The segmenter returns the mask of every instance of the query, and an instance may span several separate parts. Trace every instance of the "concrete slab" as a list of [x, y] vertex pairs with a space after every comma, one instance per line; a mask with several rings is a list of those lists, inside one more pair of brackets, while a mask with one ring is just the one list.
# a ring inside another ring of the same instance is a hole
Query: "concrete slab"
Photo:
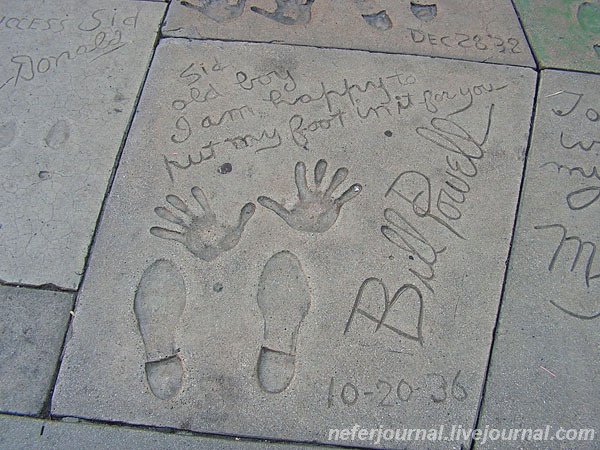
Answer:
[[41, 285], [49, 283], [66, 288], [77, 288], [90, 241], [112, 169], [153, 49], [157, 30], [164, 12], [165, 4], [147, 2], [72, 0], [58, 2], [19, 1], [5, 0], [0, 18], [1, 53], [3, 62], [0, 66], [0, 247], [0, 279], [17, 284]]
[[354, 49], [444, 57], [468, 60], [504, 63], [531, 67], [535, 64], [512, 4], [507, 0], [456, 0], [440, 2], [433, 1], [361, 0], [344, 1], [328, 0], [248, 0], [175, 0], [171, 3], [163, 31], [166, 36], [261, 42], [274, 42], [349, 49]]
[[73, 305], [73, 296], [63, 293], [8, 287], [0, 287], [0, 309], [2, 313], [0, 320], [0, 411], [34, 415], [39, 414], [48, 398], [54, 379], [70, 316], [69, 312]]
[[151, 449], [155, 450], [164, 449], [182, 450], [191, 448], [205, 450], [221, 449], [226, 450], [242, 449], [246, 450], [272, 450], [298, 448], [307, 449], [324, 447], [295, 443], [291, 445], [266, 442], [254, 442], [233, 438], [217, 438], [185, 435], [108, 425], [80, 423], [72, 423], [34, 419], [14, 416], [0, 415], [0, 446], [6, 450], [18, 449], [47, 450], [51, 449], [70, 450], [77, 450], [83, 448], [96, 448], [121, 450], [125, 448], [133, 450]]
[[579, 0], [514, 0], [515, 5], [529, 39], [531, 45], [541, 68], [550, 68], [567, 69], [600, 73], [600, 1], [596, 0], [587, 1]]
[[425, 428], [474, 423], [504, 273], [526, 145], [536, 76], [530, 69], [405, 56], [266, 45], [172, 40], [161, 41], [121, 162], [79, 298], [73, 328], [53, 400], [53, 414], [248, 436], [327, 442], [332, 428], [335, 443], [397, 447], [398, 442], [350, 441], [339, 429], [361, 424], [367, 428], [409, 426]]
[[[600, 152], [599, 114], [600, 80], [599, 76], [544, 70], [541, 79], [532, 145], [529, 153], [524, 191], [512, 253], [506, 291], [502, 306], [482, 416], [482, 424], [499, 428], [550, 428], [549, 436], [554, 437], [561, 427], [565, 430], [595, 428], [596, 442], [570, 442], [563, 440], [560, 444], [576, 448], [598, 448], [600, 394], [597, 388], [600, 371], [599, 357], [600, 305], [598, 263], [595, 258], [600, 236], [598, 227], [600, 182], [598, 159]], [[548, 442], [527, 442], [527, 448], [548, 448]], [[487, 443], [485, 448], [507, 448], [499, 441], [496, 447]]]

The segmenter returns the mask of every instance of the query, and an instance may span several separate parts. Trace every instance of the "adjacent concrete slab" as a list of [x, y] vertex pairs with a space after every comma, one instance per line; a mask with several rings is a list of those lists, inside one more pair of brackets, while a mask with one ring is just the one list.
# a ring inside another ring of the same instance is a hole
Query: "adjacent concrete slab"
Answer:
[[[248, 436], [328, 442], [330, 430], [363, 425], [367, 428], [408, 426], [425, 428], [474, 423], [504, 274], [532, 108], [536, 72], [529, 69], [416, 57], [266, 45], [167, 40], [160, 43], [124, 152], [78, 301], [73, 327], [53, 399], [53, 414]], [[343, 433], [336, 443], [398, 447], [398, 442], [348, 441]]]
[[445, 57], [477, 61], [487, 61], [534, 67], [534, 61], [512, 5], [509, 0], [455, 0], [439, 2], [435, 1], [361, 0], [344, 1], [330, 0], [248, 0], [172, 0], [163, 33], [168, 36], [261, 42], [275, 42], [339, 48], [356, 49]]
[[600, 72], [600, 0], [514, 0], [515, 5], [531, 44], [533, 50], [542, 68], [554, 68], [596, 72]]
[[96, 448], [121, 450], [126, 448], [131, 450], [160, 449], [193, 449], [210, 450], [216, 449], [231, 450], [239, 449], [250, 450], [272, 450], [296, 448], [308, 449], [321, 447], [304, 445], [297, 443], [291, 445], [262, 442], [252, 442], [235, 438], [213, 438], [169, 433], [129, 428], [118, 426], [40, 420], [13, 416], [0, 415], [0, 445], [4, 450], [18, 449], [47, 450], [51, 449], [76, 450], [83, 448]]
[[[549, 425], [551, 438], [561, 427], [565, 430], [595, 428], [596, 442], [561, 442], [573, 448], [596, 448], [600, 430], [598, 381], [600, 376], [600, 277], [596, 251], [600, 238], [599, 222], [600, 216], [600, 177], [599, 173], [600, 137], [599, 118], [600, 80], [598, 76], [544, 70], [542, 76], [532, 144], [529, 152], [525, 185], [508, 277], [486, 393], [482, 419], [483, 424], [499, 428], [544, 428]], [[547, 448], [548, 442], [528, 442], [528, 448]], [[500, 441], [495, 448], [507, 448]]]
[[67, 288], [77, 287], [108, 180], [149, 61], [165, 5], [161, 3], [93, 0], [49, 2], [5, 0], [0, 18], [0, 39], [2, 43], [0, 73], [0, 239], [0, 279], [8, 282], [38, 285], [50, 283]]
[[0, 411], [34, 415], [39, 414], [48, 397], [55, 375], [73, 303], [73, 296], [63, 293], [8, 287], [0, 287], [0, 309], [2, 313], [0, 320]]

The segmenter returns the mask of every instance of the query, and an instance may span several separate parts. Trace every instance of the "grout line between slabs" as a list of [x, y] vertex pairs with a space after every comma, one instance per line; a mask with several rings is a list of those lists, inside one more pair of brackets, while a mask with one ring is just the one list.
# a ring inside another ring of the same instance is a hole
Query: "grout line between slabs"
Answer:
[[[166, 18], [169, 4], [167, 4], [161, 20], [160, 20], [145, 73], [142, 78], [135, 100], [133, 103], [129, 119], [124, 131], [119, 150], [116, 155], [100, 210], [98, 214], [92, 237], [85, 260], [80, 281], [76, 291], [70, 291], [75, 294], [72, 303], [71, 312], [76, 311], [78, 296], [85, 279], [90, 261], [91, 254], [95, 245], [98, 234], [109, 196], [111, 192], [122, 155], [139, 105], [140, 99], [148, 77], [161, 37], [161, 28]], [[40, 415], [44, 419], [51, 419], [52, 400], [67, 343], [69, 341], [74, 314], [70, 314], [66, 330], [62, 344], [52, 383]]]
[[[302, 448], [317, 445], [321, 448], [344, 449], [363, 449], [372, 450], [372, 447], [362, 447], [330, 444], [326, 443], [280, 439], [275, 439], [246, 436], [199, 432], [174, 428], [145, 425], [114, 421], [107, 421], [96, 419], [87, 419], [74, 416], [67, 416], [39, 417], [20, 413], [0, 412], [0, 418], [5, 417], [17, 418], [27, 420], [42, 421], [57, 424], [76, 425], [95, 427], [102, 427], [141, 432], [158, 433], [164, 435], [178, 437], [200, 438], [233, 442], [243, 445], [244, 443], [251, 444], [281, 445], [296, 446], [293, 448]], [[42, 429], [44, 429], [46, 424], [43, 424]]]
[[[529, 68], [536, 71], [536, 82], [527, 144], [520, 183], [507, 259], [491, 342], [477, 409], [474, 428], [478, 428], [481, 424], [483, 408], [485, 404], [491, 364], [495, 348], [499, 321], [506, 291], [506, 286], [510, 268], [510, 263], [517, 226], [521, 209], [528, 155], [531, 149], [534, 121], [536, 113], [542, 71], [550, 69], [576, 73], [588, 73], [572, 69], [541, 67], [531, 45], [529, 38], [513, 1], [512, 6], [516, 14], [534, 60], [535, 67], [521, 65], [484, 61], [476, 61], [449, 57], [399, 53], [361, 49], [354, 49], [290, 43], [278, 41], [262, 42], [205, 38], [194, 38], [163, 35], [162, 30], [172, 3], [166, 2], [165, 12], [158, 28], [148, 63], [132, 108], [130, 116], [119, 147], [96, 222], [93, 235], [89, 245], [80, 282], [77, 289], [63, 288], [50, 283], [36, 286], [19, 283], [8, 283], [0, 280], [1, 285], [74, 294], [72, 301], [72, 310], [76, 308], [78, 294], [84, 282], [90, 262], [90, 258], [94, 247], [120, 162], [139, 104], [141, 96], [156, 55], [156, 50], [161, 41], [170, 39], [205, 42], [222, 42], [264, 44], [327, 50], [338, 50], [383, 55], [409, 56], [479, 64], [498, 65], [521, 68]], [[301, 446], [310, 445], [315, 443], [264, 439], [253, 437], [241, 437], [191, 432], [180, 432], [183, 430], [122, 423], [83, 420], [86, 423], [137, 430], [153, 431], [168, 434], [194, 436], [239, 441], [251, 443], [293, 444]], [[38, 419], [61, 423], [61, 417], [51, 415], [51, 403], [68, 338], [73, 317], [70, 317], [61, 348], [61, 355], [57, 364], [50, 390]], [[328, 444], [318, 443], [325, 448], [360, 448]], [[11, 416], [33, 418], [28, 416], [6, 413], [1, 413]], [[472, 439], [468, 448], [473, 449], [477, 442]]]
[[478, 64], [484, 64], [496, 66], [504, 66], [537, 70], [537, 64], [534, 57], [534, 66], [522, 65], [506, 62], [496, 62], [485, 60], [472, 60], [447, 56], [429, 55], [414, 53], [405, 53], [388, 51], [338, 47], [326, 46], [321, 46], [312, 44], [292, 43], [277, 40], [269, 41], [254, 41], [238, 39], [233, 39], [202, 37], [176, 36], [172, 35], [162, 35], [161, 39], [186, 40], [184, 41], [205, 42], [228, 43], [240, 44], [269, 45], [287, 46], [320, 50], [331, 50], [338, 51], [359, 52], [376, 55], [404, 56], [402, 57], [411, 56], [421, 58], [437, 59]]
[[541, 67], [540, 68], [540, 63], [536, 55], [529, 36], [523, 24], [523, 22], [516, 6], [514, 3], [514, 0], [511, 0], [511, 3], [520, 27], [526, 40], [535, 64], [535, 68], [539, 71]]
[[[488, 355], [488, 360], [486, 366], [476, 414], [476, 419], [473, 429], [478, 429], [481, 425], [481, 416], [483, 407], [485, 404], [486, 391], [489, 378], [491, 365], [496, 342], [499, 322], [506, 293], [507, 280], [509, 275], [511, 258], [522, 204], [523, 195], [525, 180], [525, 176], [527, 172], [528, 160], [529, 153], [531, 150], [533, 136], [534, 122], [537, 112], [538, 98], [540, 90], [541, 72], [537, 71], [537, 75], [532, 108], [527, 145], [523, 165], [521, 179], [514, 218], [510, 244], [506, 262], [501, 294], [496, 313], [496, 318], [492, 334]], [[476, 440], [472, 439], [468, 449], [476, 449]]]

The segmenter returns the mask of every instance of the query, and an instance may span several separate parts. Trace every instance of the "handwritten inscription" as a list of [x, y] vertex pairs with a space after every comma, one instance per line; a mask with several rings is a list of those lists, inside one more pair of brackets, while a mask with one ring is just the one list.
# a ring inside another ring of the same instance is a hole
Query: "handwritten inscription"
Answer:
[[195, 87], [190, 88], [189, 97], [190, 98], [184, 99], [173, 100], [172, 105], [173, 109], [180, 111], [184, 110], [189, 105], [192, 103], [206, 103], [212, 100], [215, 100], [223, 96], [223, 94], [219, 93], [215, 87], [210, 83], [208, 89], [202, 91]]
[[66, 31], [77, 32], [87, 41], [78, 45], [74, 43], [64, 50], [50, 53], [24, 53], [12, 55], [10, 59], [10, 75], [0, 85], [0, 90], [9, 86], [16, 87], [24, 83], [32, 81], [37, 77], [53, 73], [67, 66], [69, 62], [78, 61], [92, 63], [105, 56], [113, 53], [128, 45], [122, 34], [136, 28], [139, 14], [139, 9], [134, 15], [124, 14], [117, 10], [97, 9], [80, 22], [68, 17], [43, 19], [39, 18], [12, 18], [4, 16], [0, 17], [0, 31], [7, 29], [14, 29], [24, 31], [49, 31], [58, 35]]
[[[200, 128], [206, 129], [212, 127], [217, 127], [227, 122], [232, 122], [244, 120], [249, 116], [255, 115], [253, 109], [247, 105], [244, 105], [238, 108], [232, 108], [221, 113], [217, 117], [208, 115], [204, 117], [200, 120]], [[170, 139], [173, 143], [180, 144], [188, 140], [194, 131], [190, 122], [186, 117], [182, 115], [176, 121], [175, 126], [179, 133], [173, 134]]]
[[[584, 94], [564, 90], [545, 96], [552, 99], [558, 105], [551, 108], [552, 113], [559, 118], [567, 117], [579, 112], [578, 117], [581, 122], [591, 127], [592, 132], [598, 129], [598, 123], [600, 119], [600, 115], [597, 110], [592, 107], [585, 108], [582, 102]], [[566, 195], [566, 203], [570, 210], [577, 211], [585, 209], [595, 204], [600, 198], [600, 185], [588, 184], [587, 186], [574, 190]], [[596, 148], [600, 141], [595, 139], [587, 139], [572, 136], [572, 127], [560, 131], [559, 143], [562, 149], [587, 154]], [[555, 161], [550, 161], [541, 165], [540, 168], [549, 166], [554, 167], [559, 175], [563, 170], [571, 176], [576, 174], [589, 181], [600, 180], [597, 166], [591, 164], [587, 167], [571, 166]]]
[[213, 73], [217, 73], [225, 71], [230, 66], [221, 64], [218, 59], [215, 58], [213, 64], [206, 64], [203, 62], [197, 63], [193, 62], [189, 65], [179, 74], [179, 78], [185, 81], [186, 85], [189, 86], [196, 84]]
[[249, 91], [253, 89], [255, 85], [266, 86], [271, 85], [276, 80], [280, 80], [283, 84], [283, 89], [287, 92], [292, 92], [296, 89], [297, 85], [292, 75], [289, 70], [285, 70], [283, 74], [276, 70], [273, 70], [249, 79], [248, 75], [244, 71], [239, 71], [236, 73], [237, 85], [243, 89]]
[[568, 207], [572, 210], [575, 211], [584, 209], [596, 203], [600, 198], [600, 186], [589, 186], [581, 189], [576, 190], [567, 194], [566, 199]]
[[513, 37], [503, 37], [486, 33], [474, 34], [467, 34], [458, 32], [446, 34], [441, 36], [408, 27], [410, 39], [413, 43], [427, 45], [431, 47], [436, 46], [440, 46], [448, 48], [474, 49], [478, 51], [491, 51], [499, 53], [508, 53], [517, 54], [522, 53], [519, 40]]
[[7, 79], [0, 89], [11, 81], [15, 87], [21, 82], [26, 82], [34, 80], [36, 76], [47, 73], [62, 66], [64, 62], [76, 60], [82, 56], [92, 56], [87, 62], [93, 62], [101, 57], [113, 52], [121, 48], [126, 44], [122, 42], [122, 36], [120, 30], [116, 30], [109, 35], [105, 32], [99, 32], [95, 35], [93, 43], [88, 45], [79, 45], [76, 49], [66, 50], [58, 54], [35, 57], [25, 54], [13, 56], [10, 61], [13, 65], [13, 75]]
[[[347, 334], [351, 326], [357, 315], [361, 316], [374, 323], [376, 326], [373, 333], [377, 333], [382, 327], [396, 334], [401, 337], [423, 344], [422, 328], [423, 310], [423, 297], [421, 291], [415, 286], [411, 284], [405, 284], [399, 288], [391, 299], [386, 286], [381, 279], [373, 278], [369, 278], [364, 281], [360, 287], [349, 318], [345, 327], [344, 334]], [[363, 296], [365, 290], [371, 283], [382, 288], [383, 296], [383, 310], [379, 318], [375, 316], [376, 312], [366, 310], [362, 303]], [[401, 315], [405, 315], [410, 308], [405, 303], [410, 302], [410, 293], [413, 294], [412, 298], [417, 310], [416, 318], [416, 322], [413, 326], [413, 330], [406, 331], [402, 329], [397, 325], [393, 325], [394, 313]], [[403, 298], [404, 293], [408, 296], [409, 300]], [[393, 309], [396, 304], [400, 305]]]
[[420, 104], [424, 105], [429, 112], [434, 113], [438, 113], [440, 104], [457, 99], [466, 102], [463, 107], [457, 110], [458, 113], [469, 108], [473, 105], [474, 97], [478, 97], [487, 94], [504, 89], [509, 85], [504, 85], [496, 87], [491, 83], [489, 83], [471, 86], [462, 86], [458, 88], [458, 91], [442, 91], [434, 92], [428, 89], [423, 92], [422, 99]]
[[422, 381], [413, 381], [407, 378], [392, 380], [387, 377], [380, 378], [376, 381], [363, 386], [350, 382], [337, 384], [335, 377], [331, 377], [328, 389], [327, 406], [331, 408], [337, 406], [352, 407], [367, 403], [374, 404], [379, 407], [388, 408], [399, 407], [418, 400], [427, 400], [434, 404], [441, 404], [451, 401], [462, 402], [468, 398], [467, 390], [460, 381], [461, 370], [458, 370], [449, 383], [447, 376], [437, 373], [428, 373]]
[[224, 142], [231, 143], [237, 150], [249, 148], [254, 150], [257, 153], [264, 150], [276, 148], [280, 146], [282, 142], [281, 136], [275, 127], [271, 133], [266, 130], [261, 131], [260, 134], [252, 135], [254, 134], [249, 134], [237, 136], [231, 138], [227, 138]]
[[389, 107], [392, 106], [392, 97], [382, 77], [375, 80], [368, 80], [362, 84], [357, 82], [351, 82], [346, 78], [343, 79], [341, 88], [334, 89], [326, 86], [324, 82], [320, 82], [320, 87], [315, 91], [292, 96], [286, 95], [279, 90], [270, 90], [268, 99], [264, 99], [277, 108], [281, 105], [289, 107], [293, 106], [318, 102], [327, 107], [328, 112], [333, 113], [337, 110], [346, 107], [336, 106], [335, 99], [346, 98], [351, 104], [358, 117], [365, 119], [372, 113], [379, 117], [378, 111], [383, 108], [388, 115], [391, 115]]
[[307, 134], [316, 132], [320, 130], [328, 130], [333, 127], [337, 127], [344, 128], [344, 123], [342, 115], [346, 114], [339, 110], [336, 114], [332, 114], [328, 117], [310, 121], [309, 123], [300, 115], [296, 114], [291, 117], [289, 121], [289, 126], [293, 141], [297, 146], [306, 150], [309, 150], [308, 145], [309, 141], [307, 137]]
[[[560, 90], [543, 97], [548, 100], [550, 112], [554, 118], [553, 127], [556, 131], [555, 146], [557, 155], [539, 165], [540, 169], [550, 170], [559, 175], [566, 175], [577, 185], [564, 188], [564, 204], [569, 210], [573, 220], [579, 220], [579, 212], [600, 206], [600, 175], [593, 152], [600, 148], [600, 140], [595, 139], [600, 119], [600, 114], [592, 105], [594, 101], [582, 93], [566, 90]], [[578, 233], [572, 233], [573, 227], [562, 220], [558, 220], [553, 223], [537, 225], [533, 228], [551, 237], [558, 236], [558, 242], [553, 252], [548, 265], [548, 275], [564, 270], [559, 279], [561, 284], [569, 282], [581, 282], [588, 292], [597, 287], [596, 283], [600, 276], [600, 270], [596, 261], [597, 242], [585, 237], [586, 233], [584, 224], [577, 224]], [[583, 294], [577, 297], [550, 298], [549, 303], [567, 315], [582, 320], [591, 320], [600, 317], [600, 311], [596, 298], [592, 300], [592, 296]], [[575, 158], [579, 160], [577, 164], [571, 162]], [[591, 140], [585, 133], [592, 133]], [[566, 276], [572, 272], [571, 280]], [[568, 158], [568, 164], [561, 158]], [[575, 121], [578, 126], [572, 126]], [[592, 234], [597, 230], [593, 229]]]
[[[282, 145], [282, 136], [276, 127], [271, 130], [258, 130], [249, 134], [232, 136], [218, 141], [210, 141], [206, 144], [202, 145], [196, 150], [190, 153], [186, 152], [174, 152], [169, 155], [165, 154], [163, 156], [165, 167], [171, 182], [175, 182], [174, 169], [182, 170], [186, 170], [199, 165], [204, 162], [216, 158], [216, 151], [225, 151], [233, 149], [238, 150], [253, 150], [256, 154], [265, 150], [274, 149]], [[185, 142], [192, 134], [191, 126], [185, 117], [182, 116], [177, 119], [176, 126], [177, 132], [171, 136], [171, 141], [177, 144]]]
[[[545, 97], [552, 98], [560, 106], [556, 106], [550, 109], [557, 117], [566, 117], [577, 112], [584, 113], [579, 115], [580, 119], [585, 123], [586, 122], [593, 127], [592, 130], [598, 130], [600, 123], [600, 114], [595, 108], [591, 107], [584, 108], [581, 104], [584, 94], [562, 90]], [[580, 150], [588, 152], [594, 149], [596, 145], [600, 145], [600, 140], [594, 139], [586, 140], [578, 137], [568, 136], [564, 130], [560, 134], [560, 143], [563, 148], [567, 150]], [[581, 111], [585, 108], [585, 112]], [[580, 104], [583, 107], [579, 108]]]
[[0, 30], [17, 30], [26, 31], [30, 30], [35, 31], [48, 31], [54, 33], [59, 33], [65, 30], [65, 23], [71, 20], [68, 18], [50, 18], [28, 17], [10, 17], [4, 15], [0, 17]]
[[409, 271], [420, 280], [429, 291], [435, 292], [430, 282], [435, 278], [435, 266], [438, 260], [438, 255], [442, 254], [446, 249], [446, 247], [435, 249], [432, 243], [420, 232], [399, 212], [392, 208], [385, 208], [383, 217], [387, 220], [386, 224], [381, 226], [381, 233], [388, 241], [408, 253], [410, 258], [414, 261], [416, 256], [424, 265], [426, 269], [417, 270], [411, 267]]
[[[443, 117], [435, 117], [430, 122], [430, 127], [417, 127], [416, 133], [434, 145], [434, 151], [444, 151], [447, 168], [442, 187], [433, 194], [431, 178], [417, 170], [406, 170], [396, 177], [383, 197], [398, 198], [407, 203], [415, 217], [410, 218], [398, 208], [388, 207], [384, 209], [383, 215], [386, 222], [380, 228], [382, 236], [397, 248], [408, 254], [408, 259], [418, 264], [407, 270], [432, 293], [436, 292], [432, 284], [435, 277], [435, 268], [439, 256], [447, 250], [447, 246], [437, 246], [414, 224], [423, 219], [430, 219], [451, 233], [455, 238], [466, 239], [456, 228], [456, 224], [462, 217], [462, 210], [475, 178], [479, 174], [478, 164], [485, 154], [484, 149], [491, 127], [494, 105], [490, 105], [483, 138], [478, 140], [452, 117], [459, 112]], [[398, 288], [391, 300], [386, 286], [382, 280], [374, 277], [365, 280], [360, 287], [343, 334], [348, 334], [355, 320], [360, 317], [375, 324], [374, 333], [384, 330], [423, 345], [422, 323], [425, 300], [421, 291], [414, 283], [406, 283]], [[382, 289], [382, 304], [375, 303], [377, 310], [373, 311], [363, 303], [373, 307], [372, 302], [363, 301], [364, 292], [372, 286]], [[406, 328], [407, 318], [414, 323]]]
[[576, 249], [570, 269], [572, 273], [579, 264], [585, 250], [589, 248], [589, 256], [585, 264], [584, 277], [584, 281], [587, 287], [590, 287], [590, 282], [600, 278], [600, 273], [592, 274], [595, 264], [595, 259], [597, 244], [590, 241], [584, 241], [581, 237], [573, 235], [568, 235], [566, 227], [561, 224], [552, 224], [550, 225], [541, 225], [533, 227], [538, 230], [556, 229], [560, 231], [560, 240], [553, 254], [548, 267], [548, 271], [553, 271], [557, 260], [563, 249], [566, 244], [572, 242], [576, 243]]
[[557, 173], [561, 173], [561, 171], [566, 170], [569, 175], [578, 174], [584, 178], [590, 179], [593, 178], [600, 180], [600, 172], [597, 166], [593, 166], [589, 168], [587, 168], [576, 166], [572, 167], [553, 161], [551, 161], [540, 165], [540, 169], [541, 168], [549, 166], [556, 168]]
[[[551, 272], [555, 269], [556, 264], [568, 243], [575, 243], [575, 251], [566, 257], [567, 261], [572, 255], [571, 265], [568, 271], [572, 272], [577, 268], [585, 257], [586, 250], [588, 254], [587, 261], [583, 262], [584, 267], [583, 274], [583, 280], [587, 288], [590, 288], [590, 283], [596, 280], [600, 279], [600, 272], [593, 273], [594, 270], [598, 270], [595, 263], [597, 244], [591, 241], [584, 241], [580, 236], [572, 235], [568, 235], [567, 228], [561, 224], [552, 224], [548, 225], [540, 225], [533, 227], [537, 230], [559, 230], [560, 240], [553, 254], [548, 267], [548, 271]], [[600, 310], [592, 314], [578, 312], [566, 307], [552, 298], [549, 303], [570, 316], [583, 320], [592, 320], [600, 317]], [[594, 301], [597, 303], [597, 297]]]
[[111, 10], [101, 8], [93, 11], [81, 20], [69, 16], [44, 18], [38, 17], [12, 17], [4, 15], [0, 16], [0, 32], [4, 30], [31, 31], [49, 31], [53, 33], [60, 33], [70, 28], [86, 32], [96, 31], [101, 28], [108, 27], [122, 27], [136, 29], [139, 15], [139, 10], [133, 15], [127, 15], [123, 17], [122, 12], [115, 9]]
[[238, 108], [233, 108], [222, 113], [217, 118], [209, 116], [210, 115], [206, 116], [200, 121], [202, 128], [209, 128], [213, 126], [219, 126], [226, 122], [231, 121], [231, 122], [246, 119], [248, 115], [254, 115], [252, 108], [247, 105], [244, 105]]
[[592, 150], [596, 145], [600, 145], [600, 140], [593, 139], [588, 142], [584, 142], [583, 140], [574, 141], [570, 141], [565, 137], [565, 133], [561, 131], [560, 139], [560, 143], [563, 148], [569, 150], [580, 150], [588, 152]]
[[[466, 239], [454, 224], [462, 218], [462, 208], [471, 190], [471, 185], [479, 172], [477, 164], [485, 155], [483, 148], [487, 140], [491, 125], [494, 105], [489, 108], [487, 123], [483, 138], [478, 141], [466, 130], [451, 119], [438, 117], [431, 120], [431, 127], [418, 127], [417, 134], [434, 144], [436, 149], [447, 151], [446, 158], [447, 168], [444, 173], [447, 177], [441, 188], [434, 191], [430, 177], [418, 171], [408, 170], [401, 173], [393, 182], [384, 197], [398, 198], [409, 204], [417, 219], [430, 219], [448, 231], [455, 237], [462, 240]], [[423, 284], [429, 291], [435, 292], [430, 282], [436, 277], [434, 267], [438, 260], [438, 256], [446, 250], [446, 246], [436, 249], [424, 235], [400, 211], [390, 207], [384, 210], [385, 223], [381, 228], [382, 235], [391, 243], [424, 263], [427, 271], [413, 269], [409, 269]]]
[[330, 81], [326, 83], [321, 81], [318, 86], [309, 91], [299, 92], [295, 89], [287, 89], [287, 85], [281, 89], [271, 89], [268, 94], [263, 100], [271, 104], [277, 109], [285, 107], [290, 108], [303, 105], [316, 104], [322, 107], [331, 114], [341, 111], [350, 111], [361, 120], [377, 119], [383, 117], [391, 117], [403, 114], [405, 110], [421, 105], [429, 112], [438, 113], [443, 105], [448, 104], [458, 112], [466, 110], [473, 106], [476, 97], [487, 95], [506, 88], [507, 84], [496, 86], [491, 83], [484, 83], [444, 90], [425, 89], [419, 93], [414, 93], [397, 90], [398, 85], [403, 88], [415, 84], [417, 80], [413, 75], [395, 74], [359, 82], [344, 78], [336, 84]]
[[198, 165], [205, 161], [215, 158], [215, 154], [214, 149], [216, 145], [211, 142], [207, 145], [202, 147], [195, 155], [187, 154], [186, 163], [181, 163], [176, 160], [168, 159], [166, 155], [163, 156], [166, 169], [172, 182], [174, 182], [173, 168], [185, 170], [193, 166]]
[[[258, 71], [235, 67], [214, 57], [206, 62], [198, 61], [182, 66], [177, 74], [186, 89], [171, 102], [171, 108], [180, 114], [175, 117], [171, 143], [188, 145], [192, 137], [197, 148], [210, 148], [213, 154], [216, 146], [226, 145], [236, 150], [252, 150], [257, 153], [278, 148], [288, 140], [296, 147], [310, 152], [313, 139], [322, 139], [317, 135], [343, 131], [350, 120], [369, 121], [392, 120], [402, 118], [408, 109], [421, 108], [430, 113], [450, 112], [457, 114], [474, 106], [478, 98], [490, 95], [507, 88], [509, 84], [477, 83], [444, 89], [424, 88], [420, 90], [415, 89], [418, 80], [415, 75], [398, 70], [384, 75], [358, 80], [347, 77], [332, 81], [313, 80], [310, 86], [300, 88], [296, 74], [286, 68]], [[453, 142], [464, 138], [459, 129], [451, 130], [449, 136], [444, 135], [444, 127], [452, 127], [452, 118], [437, 117], [430, 128], [421, 127], [416, 131], [431, 141], [437, 140], [443, 147], [452, 147], [448, 159], [448, 179], [442, 189], [430, 193], [441, 220], [445, 214], [455, 220], [461, 215], [460, 206], [470, 190], [470, 181], [466, 178], [475, 176], [477, 170], [473, 163], [483, 154], [469, 153], [470, 149], [456, 151]], [[205, 159], [194, 156], [194, 152], [173, 151], [165, 154], [168, 176], [173, 181], [174, 169], [183, 170], [198, 166]], [[232, 123], [248, 123], [238, 134], [198, 141], [208, 130]], [[267, 125], [250, 125], [257, 119], [266, 117], [268, 108], [288, 115], [286, 129]], [[246, 99], [250, 95], [263, 104], [256, 104], [249, 99], [239, 107], [219, 108], [223, 100], [234, 94]], [[213, 113], [192, 119], [189, 115], [194, 107], [202, 111], [210, 102]], [[459, 233], [446, 219], [446, 224], [460, 237]], [[425, 183], [430, 182], [428, 175], [422, 174]]]

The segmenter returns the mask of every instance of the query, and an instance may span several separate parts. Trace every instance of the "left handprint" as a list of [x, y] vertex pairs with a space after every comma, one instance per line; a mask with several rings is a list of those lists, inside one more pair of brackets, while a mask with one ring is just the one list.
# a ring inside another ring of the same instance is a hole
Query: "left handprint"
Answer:
[[239, 17], [243, 14], [246, 0], [237, 0], [233, 2], [229, 0], [200, 0], [198, 5], [190, 3], [184, 0], [182, 0], [180, 5], [197, 10], [207, 17], [221, 24], [235, 19]]
[[176, 231], [160, 227], [152, 227], [149, 233], [160, 238], [172, 240], [182, 243], [193, 255], [205, 261], [212, 261], [225, 252], [235, 247], [239, 241], [247, 223], [253, 215], [256, 208], [253, 203], [247, 203], [242, 207], [237, 226], [234, 227], [217, 223], [216, 216], [210, 207], [204, 192], [199, 187], [195, 186], [190, 191], [204, 213], [199, 216], [194, 213], [182, 199], [175, 195], [166, 195], [166, 202], [183, 215], [177, 215], [165, 207], [157, 207], [153, 210], [159, 217], [181, 227], [183, 231]]

